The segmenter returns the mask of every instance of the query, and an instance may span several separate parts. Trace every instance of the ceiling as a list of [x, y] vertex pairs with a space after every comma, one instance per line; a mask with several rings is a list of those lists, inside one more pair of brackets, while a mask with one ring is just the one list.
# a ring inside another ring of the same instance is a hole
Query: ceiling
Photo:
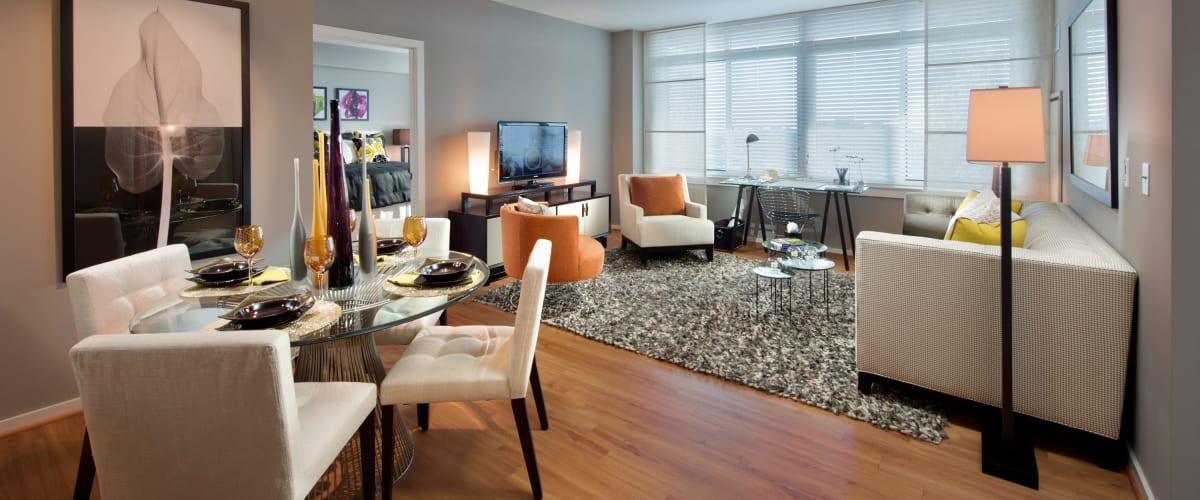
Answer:
[[633, 30], [647, 30], [701, 23], [712, 23], [752, 18], [866, 2], [872, 0], [494, 0], [496, 2], [610, 31]]

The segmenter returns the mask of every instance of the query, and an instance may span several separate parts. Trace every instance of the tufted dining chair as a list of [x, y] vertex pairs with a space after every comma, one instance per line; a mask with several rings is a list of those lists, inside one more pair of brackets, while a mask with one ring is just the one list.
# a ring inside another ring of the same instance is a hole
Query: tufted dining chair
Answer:
[[360, 440], [363, 498], [375, 498], [375, 419], [376, 387], [370, 383], [343, 382], [293, 383], [288, 333], [280, 331], [247, 331], [125, 335], [98, 335], [85, 338], [69, 351], [92, 441], [102, 497], [124, 499], [303, 499], [357, 431]]
[[[375, 338], [377, 345], [407, 345], [422, 328], [446, 323], [445, 311], [440, 311], [376, 333]], [[450, 221], [446, 218], [426, 218], [427, 235], [425, 241], [419, 246], [428, 254], [449, 256], [450, 247]], [[381, 309], [376, 315], [376, 324], [408, 316], [411, 311], [424, 311], [446, 303], [446, 296], [408, 298], [404, 303], [408, 307], [404, 309]], [[375, 219], [375, 233], [378, 238], [402, 238], [404, 218], [394, 219]]]
[[[535, 362], [535, 353], [551, 255], [552, 242], [541, 239], [534, 245], [522, 278], [520, 300], [514, 326], [439, 326], [423, 329], [393, 366], [380, 385], [380, 402], [383, 407], [383, 449], [392, 450], [395, 404], [418, 404], [418, 422], [423, 431], [428, 429], [429, 403], [440, 402], [510, 399], [534, 498], [542, 498], [542, 492], [525, 403], [526, 392], [532, 387], [542, 429], [548, 429]], [[391, 455], [384, 456], [383, 470], [391, 476]], [[384, 487], [384, 499], [390, 499], [390, 488]]]
[[[133, 319], [154, 305], [175, 295], [190, 284], [186, 279], [191, 262], [187, 247], [181, 244], [175, 244], [116, 259], [75, 271], [67, 276], [66, 281], [77, 335], [81, 340], [93, 335], [128, 333]], [[89, 498], [95, 472], [88, 432], [85, 428], [74, 493], [76, 500]]]

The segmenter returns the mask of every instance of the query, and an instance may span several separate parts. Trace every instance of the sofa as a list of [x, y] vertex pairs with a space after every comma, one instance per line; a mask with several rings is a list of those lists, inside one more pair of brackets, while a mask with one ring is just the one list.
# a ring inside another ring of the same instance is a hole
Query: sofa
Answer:
[[[858, 234], [856, 252], [857, 366], [860, 388], [868, 391], [873, 382], [897, 381], [996, 407], [1001, 406], [1000, 247], [941, 239], [961, 196], [916, 193], [906, 196], [903, 235], [868, 231]], [[1136, 272], [1123, 258], [1066, 205], [1047, 202], [1027, 202], [1020, 213], [1028, 225], [1024, 248], [1013, 248], [1014, 297], [1013, 402], [1015, 412], [1092, 433], [1118, 445], [1135, 302]]]

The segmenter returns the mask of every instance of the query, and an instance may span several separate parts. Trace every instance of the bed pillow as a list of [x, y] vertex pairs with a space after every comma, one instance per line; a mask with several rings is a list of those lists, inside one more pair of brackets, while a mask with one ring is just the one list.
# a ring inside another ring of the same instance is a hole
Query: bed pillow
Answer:
[[341, 149], [342, 158], [344, 163], [348, 163], [360, 161], [358, 153], [358, 148], [355, 142], [357, 131], [348, 131], [342, 133], [342, 136], [339, 142]]
[[365, 157], [371, 162], [384, 162], [389, 161], [384, 143], [384, 136], [382, 132], [372, 132], [363, 134], [362, 141], [366, 150], [364, 155], [360, 152], [360, 157]]

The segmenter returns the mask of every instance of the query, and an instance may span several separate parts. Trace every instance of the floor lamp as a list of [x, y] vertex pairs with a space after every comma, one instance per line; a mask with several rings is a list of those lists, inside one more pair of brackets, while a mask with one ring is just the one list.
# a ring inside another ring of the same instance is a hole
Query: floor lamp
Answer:
[[1002, 383], [1002, 406], [998, 419], [993, 412], [984, 419], [982, 440], [983, 472], [1034, 489], [1038, 489], [1038, 472], [1030, 437], [1014, 431], [1013, 412], [1013, 378], [1012, 374], [1013, 308], [1011, 181], [1009, 163], [1045, 163], [1045, 130], [1041, 89], [1037, 87], [1012, 88], [1002, 87], [997, 89], [975, 90], [970, 91], [967, 139], [967, 162], [999, 165], [1000, 175]]

